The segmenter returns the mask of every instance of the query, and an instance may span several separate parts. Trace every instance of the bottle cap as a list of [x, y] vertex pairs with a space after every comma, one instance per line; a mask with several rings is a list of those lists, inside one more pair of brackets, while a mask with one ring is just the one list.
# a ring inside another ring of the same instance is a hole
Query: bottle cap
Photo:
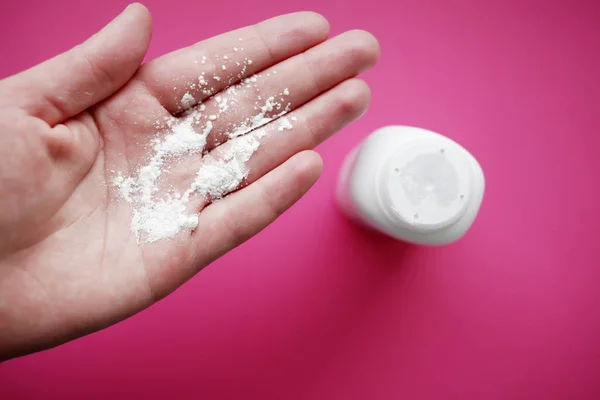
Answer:
[[471, 194], [471, 170], [466, 152], [459, 146], [450, 141], [435, 137], [425, 137], [412, 140], [391, 155], [382, 165], [379, 175], [378, 186], [379, 198], [387, 217], [411, 230], [426, 231], [436, 231], [447, 227], [457, 221], [465, 213]]

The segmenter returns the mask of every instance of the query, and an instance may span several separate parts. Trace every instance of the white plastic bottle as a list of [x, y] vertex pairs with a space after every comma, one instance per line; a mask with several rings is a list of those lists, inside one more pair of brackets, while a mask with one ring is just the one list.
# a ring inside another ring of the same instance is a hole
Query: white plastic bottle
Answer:
[[459, 144], [437, 133], [416, 127], [402, 126], [388, 126], [375, 131], [348, 155], [341, 169], [337, 189], [337, 199], [340, 207], [348, 216], [388, 235], [407, 242], [424, 245], [442, 245], [454, 242], [464, 235], [472, 224], [477, 214], [483, 198], [485, 182], [482, 169], [474, 157]]

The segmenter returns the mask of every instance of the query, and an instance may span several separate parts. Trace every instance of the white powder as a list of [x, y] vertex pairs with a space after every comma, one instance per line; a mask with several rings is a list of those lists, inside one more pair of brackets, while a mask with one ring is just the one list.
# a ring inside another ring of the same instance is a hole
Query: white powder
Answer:
[[291, 130], [293, 127], [291, 123], [288, 118], [287, 118], [284, 117], [279, 120], [280, 122], [280, 124], [278, 128], [278, 131], [289, 130]]
[[186, 93], [185, 93], [180, 102], [182, 107], [186, 109], [191, 107], [195, 104], [195, 100], [193, 96], [188, 92]]
[[237, 189], [239, 186], [248, 175], [248, 170], [245, 164], [259, 147], [259, 142], [254, 135], [248, 135], [231, 140], [228, 147], [222, 154], [218, 154], [219, 158], [208, 156], [203, 159], [203, 164], [199, 170], [195, 179], [184, 198], [195, 191], [212, 199], [218, 199], [231, 192]]
[[290, 105], [289, 103], [283, 111], [271, 117], [266, 115], [275, 108], [281, 108], [281, 103], [275, 103], [275, 97], [269, 97], [264, 105], [260, 108], [260, 112], [250, 118], [246, 121], [241, 123], [230, 132], [228, 134], [229, 138], [233, 138], [244, 135], [249, 132], [261, 127], [278, 118], [286, 114], [289, 110]]
[[228, 100], [229, 99], [218, 96], [214, 98], [216, 100], [219, 107], [219, 112], [222, 113], [226, 112], [228, 109], [229, 107]]
[[195, 132], [192, 122], [188, 120], [184, 120], [172, 127], [172, 132], [162, 140], [155, 140], [153, 148], [154, 152], [148, 163], [140, 168], [137, 174], [126, 178], [119, 174], [114, 178], [113, 183], [118, 189], [122, 198], [133, 205], [133, 214], [131, 227], [137, 238], [145, 235], [145, 240], [151, 242], [162, 238], [171, 237], [180, 230], [191, 226], [193, 221], [198, 219], [185, 213], [185, 203], [175, 198], [154, 199], [158, 189], [158, 180], [164, 172], [163, 167], [166, 159], [182, 155], [201, 152], [204, 148], [206, 143], [206, 138], [212, 129], [212, 123], [208, 121], [200, 134]]
[[175, 126], [171, 135], [168, 135], [162, 143], [155, 145], [155, 151], [163, 156], [172, 155], [179, 155], [185, 153], [202, 151], [206, 143], [206, 137], [212, 129], [212, 123], [208, 121], [202, 134], [197, 134], [194, 130], [190, 121], [183, 121], [183, 122]]
[[[166, 125], [170, 130], [167, 134], [152, 141], [152, 154], [145, 165], [141, 166], [138, 171], [129, 177], [117, 172], [112, 184], [117, 188], [119, 196], [132, 206], [131, 228], [137, 239], [142, 242], [152, 242], [173, 237], [183, 230], [194, 230], [198, 224], [198, 214], [188, 209], [191, 196], [199, 195], [214, 201], [238, 189], [248, 175], [249, 171], [246, 164], [260, 144], [258, 139], [265, 135], [265, 131], [252, 131], [286, 114], [292, 106], [288, 103], [282, 110], [282, 104], [276, 101], [278, 96], [271, 96], [261, 106], [257, 106], [258, 113], [233, 127], [226, 135], [231, 139], [202, 157], [201, 164], [190, 185], [182, 194], [171, 189], [161, 194], [159, 188], [159, 181], [162, 176], [168, 174], [168, 163], [177, 162], [183, 154], [203, 154], [207, 142], [207, 138], [218, 118], [215, 114], [209, 115], [202, 127], [201, 112], [207, 108], [202, 103], [193, 108], [196, 99], [189, 93], [185, 93], [180, 102], [183, 107], [189, 108], [182, 119], [166, 118], [155, 123], [156, 128]], [[237, 95], [236, 87], [248, 86], [257, 82], [259, 74], [245, 79], [237, 85], [230, 87], [223, 94], [214, 97], [219, 109], [219, 114], [226, 112], [235, 102], [232, 96]], [[286, 118], [281, 118], [278, 131], [293, 129], [290, 121]], [[202, 86], [208, 84], [201, 75], [198, 80]], [[289, 95], [289, 90], [285, 89], [279, 96]], [[202, 63], [206, 62], [206, 57], [202, 57]], [[244, 64], [251, 64], [250, 60]]]
[[182, 200], [174, 199], [158, 200], [157, 202], [150, 205], [143, 205], [139, 208], [134, 208], [132, 220], [132, 230], [138, 238], [145, 235], [145, 241], [152, 242], [162, 239], [174, 236], [183, 229], [195, 229], [198, 224], [198, 214], [187, 214], [186, 209], [186, 205]]
[[129, 177], [130, 178], [125, 178], [120, 174], [114, 178], [114, 183], [119, 189], [120, 194], [126, 201], [131, 202], [131, 193], [133, 189], [133, 186], [135, 182], [133, 178]]

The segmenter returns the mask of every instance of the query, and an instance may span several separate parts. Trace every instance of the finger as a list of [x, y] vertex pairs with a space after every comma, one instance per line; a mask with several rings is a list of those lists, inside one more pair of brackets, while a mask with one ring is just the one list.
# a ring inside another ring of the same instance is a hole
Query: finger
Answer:
[[329, 25], [325, 18], [312, 12], [300, 12], [268, 19], [256, 25], [243, 28], [220, 35], [158, 58], [144, 65], [136, 78], [141, 80], [144, 84], [159, 100], [167, 110], [174, 114], [182, 110], [189, 100], [186, 93], [198, 102], [221, 90], [245, 77], [253, 74], [324, 41], [329, 33]]
[[234, 137], [242, 135], [261, 126], [293, 109], [302, 105], [324, 92], [344, 81], [355, 76], [374, 65], [379, 57], [379, 46], [376, 39], [369, 33], [362, 31], [350, 31], [316, 46], [301, 54], [288, 59], [262, 72], [254, 79], [246, 80], [224, 92], [206, 101], [201, 106], [191, 110], [184, 118], [190, 120], [190, 125], [195, 126], [198, 133], [203, 134], [209, 122], [211, 127], [207, 139], [207, 151]]
[[21, 108], [25, 109], [29, 114], [39, 117], [52, 126], [77, 114], [111, 95], [127, 82], [137, 70], [145, 55], [151, 36], [151, 18], [147, 9], [139, 4], [133, 4], [104, 28], [85, 42], [66, 52], [9, 79], [6, 83], [11, 91], [20, 94], [16, 100]]
[[[205, 208], [200, 215], [199, 227], [192, 236], [192, 246], [196, 246], [198, 259], [203, 265], [219, 257], [258, 233], [272, 222], [304, 195], [316, 181], [322, 172], [322, 160], [316, 152], [307, 151], [297, 154], [249, 186]], [[191, 275], [197, 271], [188, 271]]]

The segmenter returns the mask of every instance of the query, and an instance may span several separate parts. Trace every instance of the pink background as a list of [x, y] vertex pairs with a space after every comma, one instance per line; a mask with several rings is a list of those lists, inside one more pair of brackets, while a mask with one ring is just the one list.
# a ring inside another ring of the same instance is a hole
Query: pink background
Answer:
[[[278, 14], [303, 9], [319, 11], [331, 21], [333, 34], [352, 28], [364, 28], [378, 36], [383, 50], [379, 66], [364, 76], [373, 90], [373, 105], [365, 117], [318, 148], [325, 161], [325, 173], [312, 192], [262, 234], [210, 266], [167, 299], [119, 325], [52, 350], [0, 364], [0, 399], [50, 398], [367, 399], [600, 399], [600, 266], [596, 252], [600, 243], [599, 176], [600, 150], [600, 1], [483, 1], [368, 1], [351, 4], [348, 0], [262, 1], [149, 1], [145, 2], [154, 16], [154, 36], [150, 58], [210, 36]], [[338, 214], [332, 198], [337, 171], [347, 151], [374, 129], [387, 124], [412, 124], [444, 133], [466, 146], [481, 162], [487, 177], [487, 190], [480, 216], [467, 236], [458, 244], [437, 249], [411, 247], [363, 232]], [[125, 1], [22, 1], [2, 1], [0, 8], [0, 77], [12, 74], [65, 50], [93, 33], [125, 7]]]

